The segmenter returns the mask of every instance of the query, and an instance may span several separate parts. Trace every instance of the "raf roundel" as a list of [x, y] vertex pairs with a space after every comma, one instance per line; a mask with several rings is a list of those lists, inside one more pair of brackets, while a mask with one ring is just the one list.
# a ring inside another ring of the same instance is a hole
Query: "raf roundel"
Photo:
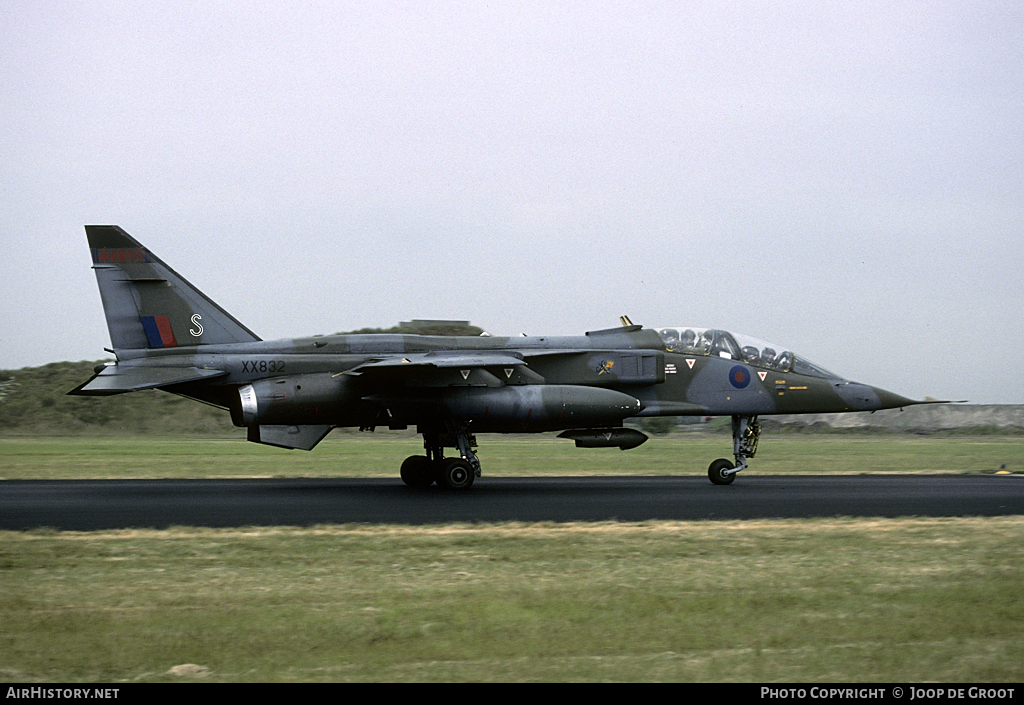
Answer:
[[734, 365], [729, 372], [729, 378], [732, 385], [738, 389], [743, 389], [747, 387], [751, 379], [750, 371], [745, 367], [741, 365]]

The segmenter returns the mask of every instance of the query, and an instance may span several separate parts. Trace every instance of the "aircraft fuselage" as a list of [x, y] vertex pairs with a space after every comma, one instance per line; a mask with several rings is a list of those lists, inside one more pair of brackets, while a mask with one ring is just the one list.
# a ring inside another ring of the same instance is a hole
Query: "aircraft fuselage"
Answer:
[[[424, 438], [425, 455], [408, 457], [401, 467], [402, 480], [415, 488], [437, 483], [452, 489], [468, 489], [480, 472], [473, 434], [558, 431], [581, 447], [635, 448], [647, 439], [642, 432], [621, 426], [629, 418], [656, 416], [732, 416], [735, 464], [722, 458], [709, 466], [709, 478], [716, 484], [729, 484], [755, 454], [760, 428], [757, 415], [877, 410], [920, 403], [868, 385], [850, 382], [781, 347], [719, 329], [684, 327], [645, 329], [623, 317], [621, 327], [589, 332], [582, 336], [464, 337], [362, 334], [264, 341], [118, 226], [85, 226], [116, 362], [98, 367], [94, 376], [69, 394], [101, 396], [158, 388], [229, 409], [233, 423], [247, 429], [249, 441], [309, 451], [335, 427], [414, 427]], [[444, 448], [458, 448], [458, 457], [444, 458]]]
[[[171, 385], [163, 388], [232, 409], [235, 424], [322, 424], [359, 427], [383, 425], [395, 428], [421, 424], [441, 411], [470, 421], [474, 430], [500, 432], [546, 431], [616, 423], [630, 416], [754, 415], [861, 411], [910, 405], [914, 401], [867, 385], [764, 368], [721, 356], [682, 354], [666, 350], [661, 338], [654, 331], [622, 329], [565, 337], [453, 337], [402, 335], [348, 335], [148, 350], [134, 359], [129, 351], [119, 351], [118, 368], [195, 368], [223, 373], [214, 379]], [[244, 418], [237, 389], [253, 385], [257, 407], [254, 416]], [[544, 387], [580, 387], [580, 391], [559, 390], [557, 395]], [[640, 402], [633, 406], [619, 394]]]

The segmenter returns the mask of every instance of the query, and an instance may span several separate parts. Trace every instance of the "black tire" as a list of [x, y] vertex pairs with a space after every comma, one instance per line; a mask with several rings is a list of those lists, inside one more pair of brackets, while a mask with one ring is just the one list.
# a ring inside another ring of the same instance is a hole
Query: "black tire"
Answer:
[[419, 489], [424, 489], [430, 486], [434, 481], [434, 476], [429, 459], [425, 456], [410, 456], [402, 463], [400, 471], [401, 477], [403, 481], [407, 486]]
[[475, 473], [471, 464], [467, 461], [461, 458], [449, 458], [444, 460], [438, 483], [442, 487], [452, 490], [463, 491], [468, 490], [472, 485], [475, 479]]
[[727, 485], [732, 483], [736, 477], [735, 473], [726, 473], [725, 471], [733, 469], [736, 465], [727, 459], [718, 459], [709, 466], [708, 473], [708, 477], [713, 484], [720, 485]]

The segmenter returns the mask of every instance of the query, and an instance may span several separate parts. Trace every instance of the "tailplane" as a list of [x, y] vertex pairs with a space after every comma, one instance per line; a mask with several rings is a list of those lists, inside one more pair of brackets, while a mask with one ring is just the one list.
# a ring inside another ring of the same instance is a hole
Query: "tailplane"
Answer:
[[85, 226], [112, 344], [114, 350], [167, 348], [172, 347], [253, 342], [261, 339], [119, 227], [112, 225]]

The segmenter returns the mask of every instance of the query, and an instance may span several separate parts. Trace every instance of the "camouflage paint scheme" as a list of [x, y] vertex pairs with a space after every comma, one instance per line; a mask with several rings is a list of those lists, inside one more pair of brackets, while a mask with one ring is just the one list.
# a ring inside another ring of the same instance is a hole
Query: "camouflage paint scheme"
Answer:
[[[228, 409], [235, 425], [248, 428], [248, 440], [288, 448], [311, 450], [333, 427], [415, 427], [424, 437], [425, 455], [409, 457], [402, 467], [403, 481], [418, 488], [436, 483], [454, 489], [467, 489], [480, 472], [474, 433], [520, 433], [559, 431], [582, 447], [634, 447], [647, 439], [640, 431], [622, 427], [624, 419], [649, 416], [732, 415], [735, 463], [723, 459], [713, 462], [708, 475], [715, 484], [729, 484], [757, 449], [758, 415], [878, 410], [921, 403], [872, 386], [847, 381], [780, 347], [719, 330], [679, 327], [650, 330], [622, 318], [623, 326], [569, 337], [454, 337], [382, 334], [333, 336], [263, 341], [117, 226], [85, 226], [116, 361], [97, 368], [97, 374], [69, 394], [108, 395], [156, 388]], [[446, 446], [458, 449], [457, 457], [444, 458]]]

